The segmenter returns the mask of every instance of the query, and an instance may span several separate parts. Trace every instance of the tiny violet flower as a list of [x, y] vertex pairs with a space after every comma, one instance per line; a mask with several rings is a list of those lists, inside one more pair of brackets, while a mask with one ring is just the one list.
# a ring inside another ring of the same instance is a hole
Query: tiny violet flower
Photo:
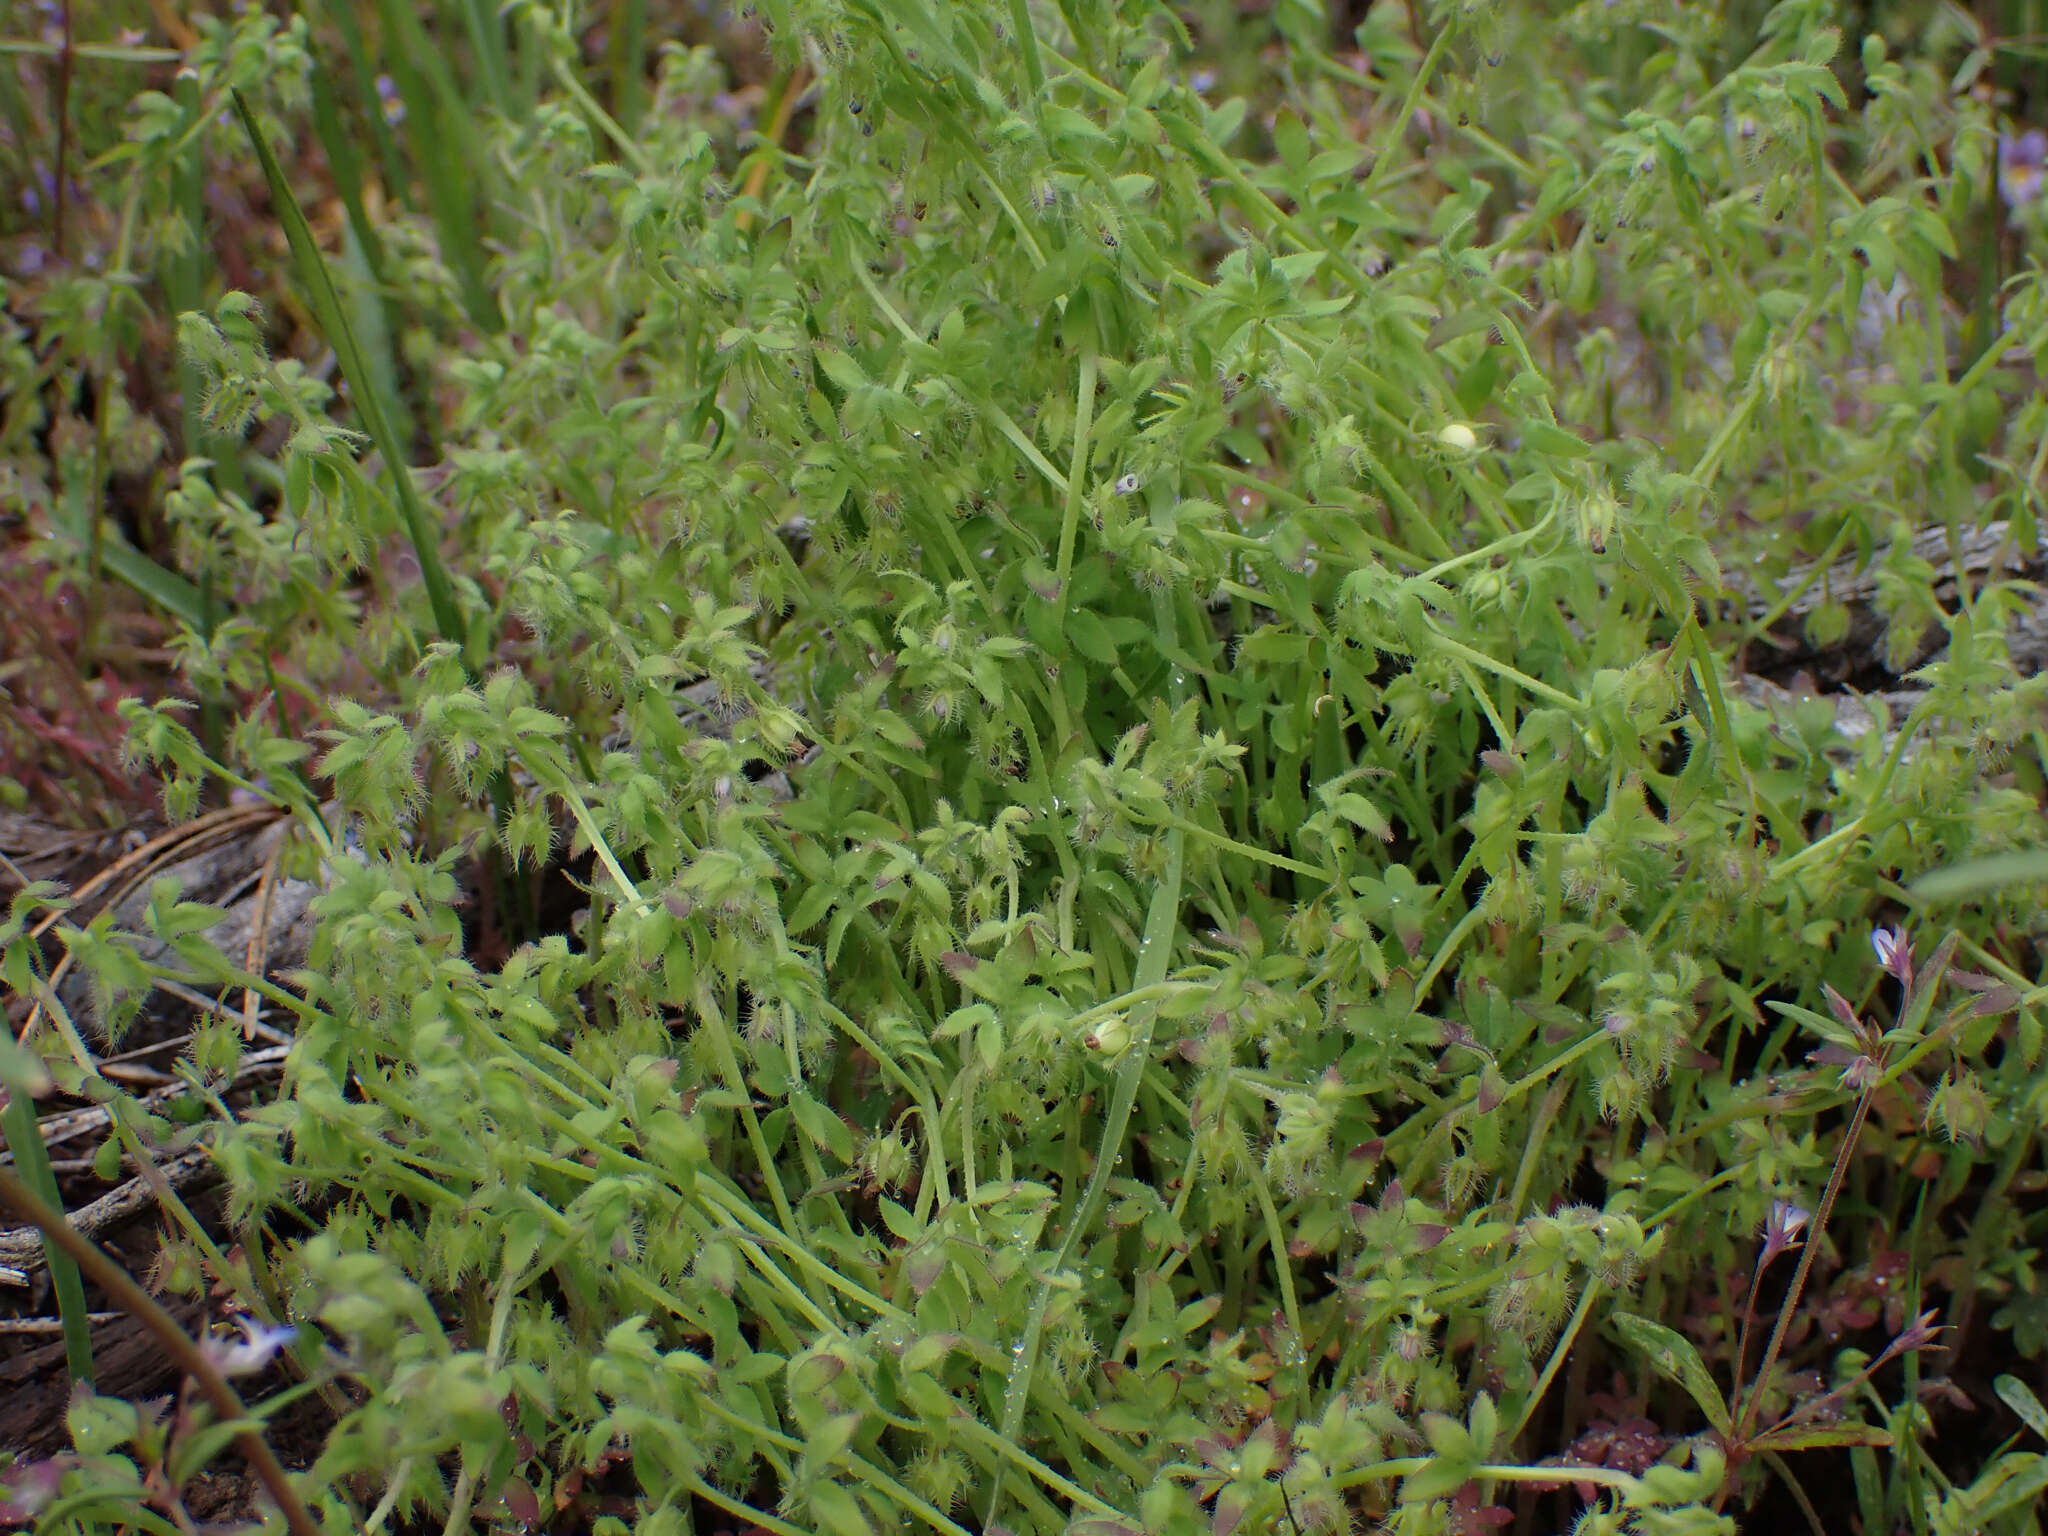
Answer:
[[297, 1337], [297, 1329], [289, 1325], [263, 1325], [246, 1315], [231, 1319], [243, 1335], [240, 1342], [210, 1336], [201, 1347], [223, 1376], [249, 1375], [266, 1368], [277, 1353]]
[[2048, 174], [2048, 133], [2036, 128], [2016, 136], [2000, 135], [1999, 187], [2002, 200], [2016, 214], [2041, 198], [2044, 185], [2044, 174]]
[[1822, 992], [1831, 1012], [1838, 1022], [1860, 1035], [1863, 1031], [1863, 1026], [1852, 1004], [1830, 985], [1824, 982], [1822, 986]]
[[33, 1523], [38, 1513], [56, 1498], [61, 1490], [64, 1473], [76, 1465], [78, 1457], [67, 1455], [13, 1461], [0, 1477], [0, 1524], [25, 1526]]
[[1886, 1357], [1927, 1349], [1935, 1345], [1943, 1328], [1937, 1323], [1938, 1311], [1928, 1310], [1921, 1313], [1893, 1340], [1884, 1353]]
[[1871, 934], [1872, 947], [1882, 967], [1904, 986], [1910, 989], [1913, 978], [1911, 947], [1896, 931], [1877, 927]]
[[1789, 1201], [1779, 1200], [1773, 1202], [1764, 1230], [1764, 1248], [1758, 1264], [1765, 1268], [1781, 1254], [1799, 1246], [1801, 1233], [1811, 1218], [1811, 1213]]

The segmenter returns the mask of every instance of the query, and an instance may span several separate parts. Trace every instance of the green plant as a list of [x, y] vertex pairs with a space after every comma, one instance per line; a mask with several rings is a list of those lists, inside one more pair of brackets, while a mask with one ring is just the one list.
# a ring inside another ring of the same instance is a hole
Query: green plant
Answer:
[[[212, 744], [168, 700], [123, 711], [174, 812], [221, 782], [297, 813], [322, 925], [306, 970], [272, 993], [299, 1033], [285, 1095], [208, 1133], [272, 1307], [326, 1329], [354, 1397], [301, 1486], [323, 1522], [729, 1521], [780, 1531], [1319, 1528], [1473, 1531], [1547, 1490], [1584, 1485], [1581, 1532], [1730, 1530], [1749, 1455], [1821, 1443], [1801, 1415], [1867, 1405], [1869, 1372], [1806, 1393], [1784, 1367], [1828, 1362], [1815, 1313], [1838, 1300], [1815, 1240], [1751, 1375], [1754, 1234], [1810, 1208], [1847, 1258], [1909, 1231], [1920, 1277], [1962, 1252], [1938, 1218], [2021, 1220], [2011, 1182], [2039, 1151], [2038, 872], [1923, 918], [1954, 937], [1886, 1028], [1860, 939], [1926, 870], [2037, 845], [2041, 682], [2018, 680], [2002, 639], [2022, 584], [2002, 577], [1946, 594], [1909, 536], [2002, 517], [2031, 548], [2048, 290], [2036, 265], [1997, 294], [2004, 339], [1962, 362], [1945, 267], [1988, 192], [1989, 110], [1947, 90], [1938, 47], [1867, 40], [1852, 108], [1828, 6], [1794, 0], [1745, 33], [1703, 7], [1375, 7], [1348, 56], [1299, 0], [1232, 34], [1147, 4], [792, 0], [760, 7], [781, 82], [816, 78], [800, 144], [726, 132], [712, 51], [667, 49], [630, 135], [587, 82], [580, 16], [526, 3], [444, 76], [489, 98], [435, 175], [488, 197], [501, 246], [457, 245], [449, 186], [359, 249], [433, 341], [416, 349], [441, 461], [423, 473], [273, 152], [261, 169], [349, 395], [272, 344], [275, 310], [235, 292], [179, 322], [201, 412], [274, 506], [188, 459], [164, 510], [223, 608], [185, 636], [188, 670], [235, 706]], [[1824, 703], [1776, 716], [1734, 701], [1731, 658], [1780, 614], [1725, 616], [1719, 598], [1844, 550], [1872, 554], [1895, 667], [1946, 639], [1910, 717], [1847, 740]], [[479, 859], [576, 882], [581, 914], [481, 964], [457, 905]], [[1656, 1456], [1632, 1469], [1574, 1459], [1591, 1357], [1665, 1371]], [[1913, 1419], [1829, 1431], [1910, 1471], [1893, 1511], [1933, 1529]], [[1254, 45], [1271, 28], [1271, 90], [1213, 100], [1196, 73]], [[250, 984], [164, 902], [187, 986]], [[347, 179], [403, 175], [381, 142], [336, 177], [352, 230], [370, 218]], [[80, 965], [118, 972], [120, 940], [69, 928]], [[216, 1020], [194, 1056], [219, 1071], [241, 1047]], [[1933, 1020], [1951, 958], [1975, 992]], [[1875, 1068], [1795, 1052], [1804, 1030]]]
[[[2040, 1495], [2048, 1485], [2048, 1462], [2041, 1453], [2005, 1450], [1967, 1488], [1945, 1488], [1938, 1503], [1931, 1492], [1927, 1497], [1926, 1519], [1929, 1528], [1943, 1536], [1966, 1531], [2025, 1531], [2035, 1526]], [[1998, 1395], [2036, 1436], [2048, 1437], [2048, 1415], [2032, 1392], [2015, 1377], [2001, 1376], [1995, 1384]]]

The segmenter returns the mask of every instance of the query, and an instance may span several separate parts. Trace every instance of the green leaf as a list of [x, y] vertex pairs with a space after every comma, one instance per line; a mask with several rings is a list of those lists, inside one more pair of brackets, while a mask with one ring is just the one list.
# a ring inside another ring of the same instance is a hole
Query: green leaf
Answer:
[[1533, 420], [1524, 423], [1521, 430], [1523, 445], [1538, 453], [1561, 458], [1576, 459], [1588, 457], [1591, 448], [1581, 438], [1547, 421]]
[[1423, 1432], [1432, 1450], [1437, 1457], [1464, 1463], [1476, 1463], [1481, 1455], [1469, 1427], [1444, 1414], [1426, 1412], [1422, 1419]]
[[1292, 171], [1299, 173], [1309, 161], [1312, 151], [1310, 140], [1300, 120], [1291, 112], [1284, 110], [1276, 115], [1272, 128], [1275, 146], [1283, 163]]
[[897, 1239], [907, 1244], [914, 1243], [922, 1238], [925, 1229], [913, 1214], [895, 1201], [884, 1197], [877, 1202], [884, 1224]]
[[1962, 1497], [1967, 1500], [1967, 1514], [1973, 1520], [1972, 1529], [1987, 1529], [1985, 1523], [2012, 1511], [2035, 1508], [2044, 1493], [2048, 1493], [2048, 1455], [2036, 1455], [2030, 1458], [2009, 1454], [1999, 1459]]
[[1087, 659], [1103, 666], [1115, 666], [1119, 659], [1118, 649], [1102, 619], [1091, 611], [1084, 609], [1070, 609], [1065, 616], [1066, 634], [1076, 650]]
[[833, 908], [840, 894], [834, 887], [819, 883], [805, 891], [793, 908], [788, 911], [784, 919], [786, 929], [792, 934], [801, 934], [815, 927]]
[[211, 1464], [242, 1433], [249, 1431], [262, 1432], [261, 1420], [241, 1419], [207, 1424], [181, 1432], [174, 1441], [166, 1470], [173, 1487], [181, 1487]]
[[1859, 1054], [1864, 1048], [1864, 1044], [1853, 1031], [1836, 1019], [1801, 1006], [1771, 999], [1766, 1001], [1766, 1006], [1783, 1016], [1796, 1021], [1827, 1043]]
[[1471, 1481], [1480, 1464], [1476, 1460], [1444, 1456], [1440, 1454], [1402, 1481], [1399, 1497], [1403, 1504], [1429, 1503], [1449, 1498]]
[[976, 1003], [957, 1009], [945, 1019], [934, 1033], [936, 1038], [953, 1038], [977, 1029], [995, 1018], [995, 1011], [985, 1003]]
[[799, 1091], [790, 1095], [789, 1104], [799, 1125], [813, 1142], [831, 1153], [842, 1164], [849, 1164], [854, 1160], [855, 1152], [852, 1132], [839, 1115], [804, 1092]]
[[1499, 1428], [1498, 1412], [1490, 1394], [1481, 1392], [1473, 1403], [1468, 1420], [1469, 1430], [1473, 1454], [1483, 1460], [1492, 1455]]
[[[926, 1421], [940, 1425], [960, 1414], [960, 1404], [936, 1379], [920, 1370], [907, 1370], [900, 1379], [899, 1390], [910, 1409]], [[919, 1289], [929, 1289], [928, 1285]]]
[[848, 393], [868, 387], [870, 382], [866, 374], [848, 354], [833, 349], [821, 347], [815, 350], [814, 356], [819, 366], [834, 383]]
[[1042, 106], [1042, 120], [1049, 138], [1068, 152], [1074, 152], [1079, 146], [1107, 145], [1112, 142], [1108, 134], [1088, 116], [1072, 109], [1049, 102]]
[[873, 1528], [867, 1519], [858, 1498], [849, 1490], [835, 1483], [816, 1483], [806, 1490], [806, 1497], [820, 1532], [828, 1536], [872, 1536]]
[[2048, 1412], [2025, 1383], [2010, 1375], [2001, 1375], [1994, 1380], [1994, 1390], [2001, 1400], [2030, 1428], [2044, 1440], [2048, 1440]]
[[1660, 1374], [1682, 1387], [1701, 1410], [1712, 1427], [1725, 1437], [1731, 1430], [1732, 1418], [1717, 1386], [1693, 1344], [1678, 1332], [1659, 1323], [1624, 1312], [1613, 1313], [1610, 1322], [1625, 1344], [1648, 1361]]
[[1792, 1451], [1814, 1449], [1832, 1449], [1862, 1446], [1884, 1448], [1894, 1444], [1894, 1437], [1886, 1430], [1873, 1426], [1849, 1423], [1800, 1425], [1766, 1432], [1753, 1438], [1748, 1444], [1752, 1450]]

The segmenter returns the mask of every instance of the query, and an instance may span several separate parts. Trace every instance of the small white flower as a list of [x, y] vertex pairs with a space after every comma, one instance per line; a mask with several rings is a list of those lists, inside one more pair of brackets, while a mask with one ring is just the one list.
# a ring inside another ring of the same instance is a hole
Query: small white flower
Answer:
[[1898, 936], [1893, 931], [1882, 928], [1872, 929], [1870, 937], [1872, 946], [1882, 967], [1890, 969], [1899, 943]]
[[216, 1337], [205, 1339], [202, 1348], [223, 1376], [236, 1376], [252, 1374], [266, 1368], [275, 1355], [297, 1337], [297, 1329], [291, 1325], [265, 1326], [246, 1315], [231, 1319], [242, 1332], [243, 1340], [236, 1342]]
[[1796, 1238], [1811, 1218], [1811, 1213], [1789, 1201], [1779, 1200], [1773, 1202], [1770, 1221], [1772, 1228], [1788, 1240]]

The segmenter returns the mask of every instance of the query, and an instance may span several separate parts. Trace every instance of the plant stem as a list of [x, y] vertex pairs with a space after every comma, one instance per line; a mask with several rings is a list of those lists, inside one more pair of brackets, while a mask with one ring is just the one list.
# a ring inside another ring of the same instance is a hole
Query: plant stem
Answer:
[[[1749, 1393], [1739, 1404], [1732, 1440], [1739, 1445], [1749, 1437], [1788, 1329], [1821, 1244], [1822, 1236], [1871, 1105], [1871, 1092], [1867, 1090], [1858, 1098], [1806, 1242], [1802, 1245], [1800, 1259]], [[1738, 1358], [1731, 1400], [1741, 1395], [1741, 1362]]]
[[[126, 1272], [70, 1226], [61, 1214], [28, 1189], [11, 1171], [0, 1167], [0, 1200], [37, 1228], [120, 1307], [139, 1322], [183, 1373], [195, 1381], [222, 1424], [246, 1424], [250, 1418], [247, 1409], [203, 1349]], [[324, 1536], [258, 1428], [237, 1429], [233, 1442], [281, 1511], [293, 1536]]]

